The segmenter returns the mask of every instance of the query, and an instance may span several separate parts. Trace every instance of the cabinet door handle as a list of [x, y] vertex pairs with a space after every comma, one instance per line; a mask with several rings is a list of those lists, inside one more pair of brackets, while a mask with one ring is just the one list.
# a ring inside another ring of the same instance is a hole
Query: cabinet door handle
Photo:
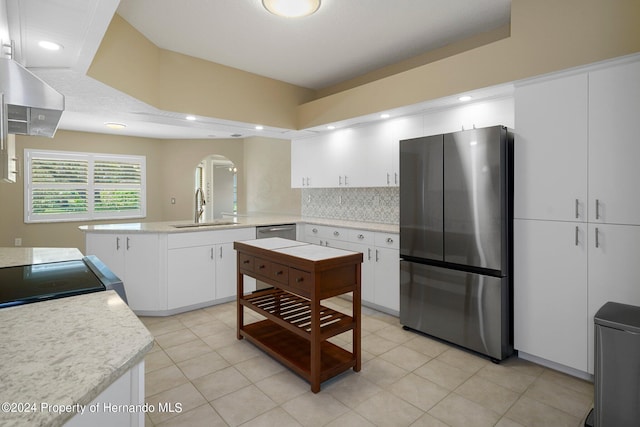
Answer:
[[391, 238], [387, 238], [386, 241], [387, 243], [391, 244], [393, 243], [393, 239]]
[[213, 261], [214, 257], [214, 250], [213, 246], [210, 250], [210, 257]]
[[223, 250], [222, 245], [219, 249], [219, 257], [222, 258], [223, 258]]
[[305, 178], [303, 177], [301, 179], [302, 181], [302, 185], [304, 188], [305, 184]]
[[371, 248], [368, 248], [368, 259], [370, 262], [371, 258]]
[[130, 239], [128, 236], [126, 239], [126, 249], [129, 250], [130, 248]]
[[378, 262], [379, 260], [379, 251], [377, 248], [375, 251], [375, 261]]
[[578, 246], [579, 244], [579, 228], [577, 225], [575, 228], [575, 246]]
[[390, 183], [390, 175], [391, 174], [387, 173], [387, 185], [391, 184]]
[[595, 208], [596, 212], [595, 213], [596, 219], [600, 219], [600, 206], [599, 199], [596, 199], [595, 204]]
[[119, 251], [120, 249], [120, 239], [118, 236], [116, 239], [116, 250]]
[[339, 185], [342, 186], [342, 176], [339, 176]]
[[599, 230], [596, 226], [595, 231], [595, 247], [598, 248], [599, 248]]
[[309, 183], [310, 179], [308, 176], [306, 179], [306, 185], [309, 186], [310, 184]]
[[348, 184], [348, 178], [345, 174], [344, 179], [344, 185], [347, 186]]
[[575, 201], [575, 218], [578, 219], [579, 217], [579, 199], [576, 198]]
[[333, 235], [337, 237], [341, 234], [337, 231], [334, 231]]
[[394, 173], [394, 181], [397, 186], [398, 182], [398, 173], [396, 173], [398, 172]]

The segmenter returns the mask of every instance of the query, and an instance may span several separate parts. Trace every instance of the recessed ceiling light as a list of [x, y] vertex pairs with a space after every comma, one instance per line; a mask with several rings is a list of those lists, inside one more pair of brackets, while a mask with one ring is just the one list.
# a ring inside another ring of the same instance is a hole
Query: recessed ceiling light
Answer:
[[184, 117], [187, 119], [185, 120], [194, 121], [196, 120], [196, 117], [191, 115]]
[[383, 119], [386, 119], [390, 117], [390, 114], [386, 113], [384, 113], [379, 116]]
[[262, 130], [265, 128], [261, 125], [256, 125], [255, 128], [257, 130]]
[[458, 99], [459, 101], [464, 102], [471, 100], [473, 98], [470, 96], [466, 95], [464, 96], [460, 96]]
[[48, 41], [41, 41], [37, 44], [41, 47], [48, 50], [56, 51], [62, 49], [62, 45], [59, 44], [54, 42]]
[[114, 122], [105, 122], [104, 125], [109, 128], [111, 129], [118, 130], [126, 128], [127, 126], [126, 124]]
[[335, 128], [335, 126], [331, 125], [327, 126], [327, 129], [332, 130], [336, 129]]
[[302, 17], [310, 15], [316, 12], [320, 6], [321, 0], [262, 0], [263, 6], [271, 13], [282, 17], [293, 18]]

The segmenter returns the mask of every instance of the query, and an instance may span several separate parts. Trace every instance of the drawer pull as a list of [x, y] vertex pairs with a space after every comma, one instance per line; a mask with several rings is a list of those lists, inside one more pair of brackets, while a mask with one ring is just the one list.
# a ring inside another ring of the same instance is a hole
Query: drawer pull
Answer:
[[391, 238], [387, 238], [386, 242], [390, 244], [394, 243], [393, 242], [393, 239]]
[[284, 274], [285, 273], [281, 270], [279, 272], [278, 270], [275, 274], [277, 275], [275, 276], [280, 276]]
[[296, 279], [296, 283], [302, 283], [304, 280], [304, 278], [302, 277], [297, 277]]
[[266, 268], [266, 265], [262, 264], [259, 266], [259, 269], [263, 269]]
[[251, 261], [247, 259], [243, 261], [243, 264], [249, 264], [250, 262]]
[[317, 233], [318, 231], [318, 229], [317, 228], [313, 228], [312, 231], [313, 233]]
[[333, 235], [337, 237], [341, 234], [337, 231], [334, 231]]

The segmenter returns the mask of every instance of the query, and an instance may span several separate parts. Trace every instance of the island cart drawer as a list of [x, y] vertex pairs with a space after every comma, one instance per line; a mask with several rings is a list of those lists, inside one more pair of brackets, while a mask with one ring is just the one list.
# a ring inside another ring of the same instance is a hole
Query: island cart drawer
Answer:
[[254, 264], [255, 258], [252, 256], [248, 255], [244, 253], [240, 253], [239, 256], [240, 269], [250, 271], [254, 271]]
[[300, 270], [294, 268], [290, 268], [289, 273], [289, 286], [293, 288], [303, 290], [309, 292], [311, 289], [312, 279], [312, 275], [308, 272]]
[[276, 263], [272, 263], [271, 270], [271, 277], [276, 281], [283, 284], [288, 284], [289, 270], [288, 266]]
[[271, 270], [272, 272], [272, 262], [255, 256], [254, 267], [254, 272], [262, 276], [270, 278], [272, 277]]

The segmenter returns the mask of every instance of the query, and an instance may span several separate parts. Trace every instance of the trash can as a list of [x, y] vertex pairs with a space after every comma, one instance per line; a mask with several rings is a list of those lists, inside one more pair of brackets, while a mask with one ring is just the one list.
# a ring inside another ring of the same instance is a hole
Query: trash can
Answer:
[[593, 423], [594, 427], [605, 427], [614, 426], [619, 427], [632, 426], [636, 427], [640, 425], [640, 307], [611, 302], [606, 302], [594, 316], [595, 330], [595, 350], [594, 395]]

